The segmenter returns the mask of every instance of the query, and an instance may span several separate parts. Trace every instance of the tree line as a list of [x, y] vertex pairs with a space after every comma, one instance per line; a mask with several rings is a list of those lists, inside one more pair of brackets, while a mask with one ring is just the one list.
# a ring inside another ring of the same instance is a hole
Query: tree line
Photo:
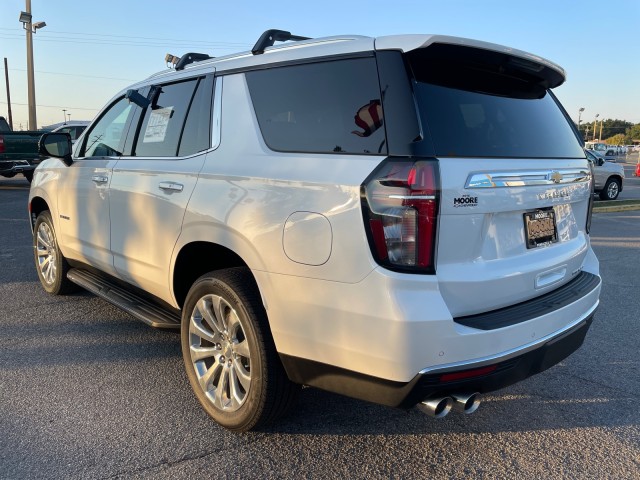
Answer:
[[[635, 124], [623, 120], [615, 119], [605, 119], [600, 121], [582, 123], [579, 127], [580, 132], [586, 141], [597, 139], [611, 145], [628, 145], [640, 143], [640, 124]], [[594, 133], [594, 125], [595, 127], [595, 136]]]

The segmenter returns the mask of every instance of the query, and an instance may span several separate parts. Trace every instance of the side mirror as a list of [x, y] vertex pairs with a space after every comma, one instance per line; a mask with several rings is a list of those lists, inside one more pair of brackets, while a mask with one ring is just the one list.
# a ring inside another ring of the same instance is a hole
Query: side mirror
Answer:
[[38, 143], [38, 150], [41, 155], [51, 157], [60, 158], [69, 167], [72, 163], [72, 158], [71, 153], [72, 149], [71, 136], [67, 133], [44, 133], [41, 137]]
[[603, 166], [605, 162], [605, 159], [601, 158], [598, 158], [598, 166]]

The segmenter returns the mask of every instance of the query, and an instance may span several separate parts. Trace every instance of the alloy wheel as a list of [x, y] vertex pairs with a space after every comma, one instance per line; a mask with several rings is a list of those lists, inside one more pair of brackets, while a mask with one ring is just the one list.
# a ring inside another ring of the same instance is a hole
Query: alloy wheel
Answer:
[[196, 304], [190, 317], [189, 332], [189, 347], [191, 362], [201, 388], [208, 399], [217, 410], [228, 412], [234, 412], [244, 404], [251, 385], [251, 362], [249, 346], [242, 323], [237, 313], [225, 299], [218, 295], [210, 294], [201, 298]]
[[36, 251], [39, 271], [44, 281], [47, 285], [51, 285], [55, 282], [57, 271], [57, 257], [54, 236], [52, 230], [48, 224], [44, 222], [39, 225], [37, 232], [36, 245]]

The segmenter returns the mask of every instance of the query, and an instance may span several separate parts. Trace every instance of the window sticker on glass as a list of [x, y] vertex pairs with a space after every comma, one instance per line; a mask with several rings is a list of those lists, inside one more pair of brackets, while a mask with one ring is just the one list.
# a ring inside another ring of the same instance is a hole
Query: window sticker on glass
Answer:
[[165, 138], [168, 124], [173, 112], [173, 106], [171, 107], [166, 107], [155, 110], [151, 112], [143, 140], [143, 143], [154, 143], [163, 142]]

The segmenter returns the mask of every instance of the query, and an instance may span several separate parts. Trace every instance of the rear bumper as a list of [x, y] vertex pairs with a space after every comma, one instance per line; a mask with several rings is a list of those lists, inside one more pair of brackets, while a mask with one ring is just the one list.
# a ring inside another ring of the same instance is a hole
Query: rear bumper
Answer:
[[458, 364], [423, 370], [409, 382], [395, 382], [304, 359], [281, 355], [284, 366], [291, 379], [297, 383], [306, 384], [367, 401], [394, 407], [409, 408], [426, 399], [446, 396], [457, 393], [473, 392], [486, 393], [506, 387], [541, 372], [562, 361], [581, 346], [593, 319], [594, 311], [590, 311], [586, 317], [575, 322], [564, 329], [528, 345], [488, 358]]
[[11, 160], [9, 161], [0, 161], [0, 175], [22, 173], [26, 171], [34, 171], [37, 165], [29, 163], [30, 162], [26, 160]]

